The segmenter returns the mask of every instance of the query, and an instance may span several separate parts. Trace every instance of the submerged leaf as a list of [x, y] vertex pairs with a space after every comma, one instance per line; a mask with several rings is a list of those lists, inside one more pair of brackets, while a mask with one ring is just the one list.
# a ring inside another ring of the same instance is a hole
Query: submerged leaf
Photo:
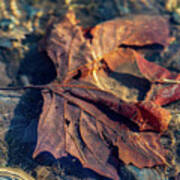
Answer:
[[[156, 164], [157, 165], [166, 164], [166, 160], [165, 157], [166, 151], [160, 146], [159, 139], [159, 135], [151, 132], [147, 132], [145, 133], [143, 132], [139, 133], [131, 131], [125, 128], [124, 127], [121, 131], [122, 136], [118, 137], [115, 143], [118, 147], [119, 157], [122, 160], [127, 164], [132, 163], [136, 166], [140, 168], [147, 167], [151, 167], [155, 165]], [[123, 151], [126, 150], [125, 152]]]
[[146, 45], [159, 44], [163, 46], [166, 46], [169, 42], [169, 29], [168, 25], [167, 20], [159, 16], [141, 15], [134, 15], [130, 17], [120, 18], [119, 18], [109, 21], [100, 24], [94, 27], [90, 32], [92, 36], [92, 43], [93, 49], [97, 59], [103, 58], [106, 54], [108, 54], [116, 49], [121, 45], [132, 46], [137, 46], [141, 47]]
[[180, 99], [180, 81], [179, 83], [180, 78], [180, 74], [174, 73], [154, 63], [150, 62], [149, 62], [146, 60], [140, 55], [134, 51], [135, 57], [136, 55], [136, 60], [138, 64], [139, 69], [141, 72], [149, 81], [159, 83], [159, 84], [152, 85], [151, 88], [146, 97], [147, 102], [148, 101], [150, 100], [157, 104], [161, 105], [165, 105]]
[[[87, 89], [72, 88], [71, 90], [71, 94], [81, 99], [87, 100], [88, 101], [94, 104], [96, 104], [100, 106], [105, 106], [112, 111], [113, 111], [127, 118], [134, 123], [138, 125], [139, 129], [142, 131], [147, 130], [151, 130], [161, 132], [167, 130], [168, 126], [169, 123], [171, 119], [171, 113], [157, 104], [151, 101], [142, 101], [135, 103], [129, 103], [125, 102], [121, 99], [118, 98], [110, 93], [108, 93], [101, 91], [95, 90], [91, 91]], [[79, 84], [80, 86], [80, 81]]]
[[[118, 175], [116, 171], [116, 162], [114, 161], [115, 157], [112, 153], [112, 145], [117, 146], [118, 147], [119, 157], [126, 164], [132, 163], [138, 167], [150, 167], [152, 166], [166, 163], [164, 156], [166, 151], [160, 146], [159, 137], [155, 132], [138, 132], [138, 129], [131, 130], [136, 126], [132, 122], [121, 115], [121, 108], [123, 108], [123, 103], [121, 100], [109, 93], [93, 89], [93, 86], [84, 85], [84, 88], [66, 87], [63, 91], [63, 88], [58, 86], [58, 84], [51, 84], [50, 87], [54, 94], [52, 94], [45, 92], [43, 94], [44, 100], [43, 113], [41, 114], [40, 121], [38, 128], [38, 142], [33, 156], [37, 156], [40, 152], [47, 151], [51, 152], [56, 158], [60, 158], [66, 155], [66, 152], [78, 158], [85, 167], [90, 168], [100, 174], [113, 179], [118, 179]], [[136, 151], [137, 153], [138, 160], [131, 155]], [[122, 141], [124, 137], [126, 143], [123, 146]], [[133, 142], [134, 143], [133, 148], [129, 148]], [[140, 128], [142, 126], [137, 123]], [[133, 113], [130, 110], [129, 113]], [[80, 86], [82, 87], [82, 82]], [[49, 117], [50, 115], [54, 117]]]
[[53, 93], [52, 94], [48, 92], [43, 92], [42, 95], [43, 95], [44, 103], [42, 113], [39, 120], [38, 129], [38, 140], [35, 151], [34, 150], [33, 157], [37, 156], [40, 152], [45, 151], [51, 152], [54, 156], [56, 158], [66, 155], [65, 146], [65, 138], [64, 119], [63, 115], [64, 111], [64, 100], [62, 97], [58, 96]]
[[[65, 17], [55, 24], [48, 34], [48, 37], [45, 38], [45, 44], [47, 52], [49, 56], [53, 61], [56, 67], [57, 73], [57, 78], [63, 81], [65, 78], [67, 72], [71, 72], [77, 73], [77, 70], [82, 69], [82, 67], [86, 67], [84, 72], [92, 70], [98, 68], [100, 61], [111, 53], [117, 50], [121, 46], [140, 47], [149, 45], [158, 44], [166, 47], [169, 43], [169, 29], [168, 25], [167, 20], [159, 16], [141, 15], [135, 15], [131, 17], [122, 18], [118, 18], [110, 21], [107, 21], [89, 29], [87, 32], [83, 31], [81, 27], [77, 25], [77, 21], [74, 16], [73, 12], [69, 12]], [[109, 66], [112, 63], [108, 63]]]
[[[47, 53], [54, 63], [57, 71], [57, 80], [46, 86], [49, 91], [43, 91], [42, 93], [44, 100], [43, 108], [38, 127], [38, 141], [34, 154], [35, 158], [40, 152], [47, 151], [51, 152], [55, 158], [60, 158], [64, 156], [68, 153], [79, 159], [83, 166], [91, 169], [104, 176], [114, 179], [119, 179], [117, 171], [118, 159], [120, 159], [126, 164], [131, 163], [140, 168], [166, 164], [165, 156], [166, 152], [159, 142], [161, 136], [157, 133], [167, 130], [171, 117], [170, 113], [159, 105], [156, 101], [151, 98], [147, 101], [146, 95], [150, 88], [152, 89], [152, 83], [160, 77], [169, 78], [170, 73], [154, 64], [150, 64], [138, 54], [133, 52], [136, 46], [140, 48], [144, 46], [158, 44], [162, 46], [167, 46], [169, 42], [169, 34], [168, 23], [164, 18], [157, 16], [139, 15], [127, 18], [120, 18], [102, 23], [85, 31], [77, 24], [74, 14], [68, 13], [63, 19], [54, 25], [45, 39], [45, 45]], [[158, 71], [158, 73], [151, 73], [150, 69], [145, 71], [146, 65]], [[118, 158], [116, 154], [114, 147], [116, 147], [118, 152]]]
[[155, 102], [157, 104], [161, 105], [165, 105], [178, 100], [180, 99], [180, 84], [176, 84], [172, 85], [167, 85], [169, 86], [165, 85], [166, 86], [159, 85], [155, 87], [154, 85], [152, 89], [148, 94], [150, 96], [146, 97], [149, 99], [151, 98], [153, 102]]
[[[97, 129], [96, 124], [95, 117], [92, 116], [72, 102], [77, 101], [76, 98], [64, 93], [64, 96], [61, 96], [60, 90], [55, 94], [54, 92], [53, 94], [45, 92], [43, 93], [44, 101], [43, 111], [40, 118], [40, 122], [38, 126], [38, 142], [35, 150], [33, 156], [36, 157], [40, 152], [47, 151], [52, 153], [55, 158], [60, 158], [67, 155], [65, 153], [69, 153], [74, 156], [80, 160], [84, 167], [90, 168], [100, 174], [113, 179], [118, 179], [118, 175], [116, 169], [109, 161], [111, 150], [106, 142], [101, 139]], [[96, 149], [93, 148], [96, 147]]]
[[74, 71], [81, 66], [87, 64], [89, 61], [93, 59], [91, 53], [89, 46], [89, 43], [88, 43], [83, 35], [83, 32], [81, 27], [76, 25], [76, 20], [72, 13], [68, 13], [60, 22], [55, 24], [53, 28], [50, 32], [49, 34], [50, 34], [45, 40], [46, 49], [49, 56], [51, 58], [55, 65], [57, 73], [57, 78], [61, 81], [65, 80], [67, 73], [70, 72]]

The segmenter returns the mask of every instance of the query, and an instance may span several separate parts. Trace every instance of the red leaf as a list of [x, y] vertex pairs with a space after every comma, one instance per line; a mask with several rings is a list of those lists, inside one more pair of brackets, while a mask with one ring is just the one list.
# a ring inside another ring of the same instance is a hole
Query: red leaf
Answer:
[[134, 52], [138, 66], [142, 74], [150, 81], [160, 83], [152, 86], [150, 91], [147, 95], [146, 100], [151, 100], [157, 104], [161, 105], [165, 105], [180, 99], [180, 85], [179, 83], [180, 75], [176, 73], [173, 73], [166, 69], [154, 63], [150, 62], [149, 62], [146, 60], [140, 55], [134, 51]]
[[[143, 133], [139, 133], [131, 131], [125, 128], [122, 128], [121, 133], [122, 136], [117, 138], [117, 141], [114, 143], [118, 146], [119, 154], [119, 158], [125, 162], [125, 164], [129, 164], [132, 163], [136, 166], [140, 168], [147, 167], [151, 167], [155, 165], [161, 165], [166, 163], [166, 159], [164, 157], [166, 153], [163, 149], [159, 143], [159, 137], [153, 133], [149, 132]], [[155, 159], [153, 158], [148, 158], [151, 157], [156, 157]]]
[[[171, 117], [168, 111], [151, 101], [137, 101], [143, 99], [150, 86], [150, 82], [154, 81], [158, 78], [166, 78], [170, 75], [168, 71], [154, 64], [148, 62], [132, 50], [134, 46], [142, 47], [148, 45], [159, 44], [165, 47], [169, 42], [169, 30], [167, 21], [163, 18], [159, 16], [140, 15], [127, 18], [111, 20], [98, 25], [86, 32], [83, 31], [81, 27], [77, 25], [74, 14], [68, 13], [62, 20], [55, 24], [44, 41], [48, 55], [54, 63], [56, 68], [58, 83], [55, 81], [45, 87], [51, 92], [42, 92], [44, 100], [43, 110], [40, 119], [38, 127], [38, 140], [34, 155], [36, 156], [43, 151], [50, 151], [56, 158], [60, 158], [69, 153], [79, 159], [83, 166], [91, 169], [104, 176], [114, 179], [119, 179], [116, 166], [119, 158], [126, 164], [132, 163], [138, 167], [150, 167], [158, 165], [166, 164], [165, 156], [166, 152], [159, 142], [160, 136], [153, 131], [164, 132], [167, 128]], [[155, 69], [157, 73], [151, 74], [151, 70], [145, 71], [145, 65]], [[117, 158], [112, 150], [115, 145], [117, 147], [119, 156]], [[146, 132], [148, 130], [153, 132]]]
[[[107, 177], [114, 179], [119, 179], [115, 167], [108, 160], [115, 158], [111, 153], [111, 144], [118, 147], [119, 157], [127, 164], [132, 163], [138, 167], [150, 167], [159, 164], [166, 164], [165, 155], [165, 150], [160, 146], [159, 137], [156, 133], [152, 132], [151, 133], [147, 132], [142, 133], [140, 132], [134, 132], [130, 129], [132, 128], [130, 121], [124, 124], [124, 117], [119, 116], [120, 112], [121, 101], [111, 94], [97, 90], [85, 88], [70, 88], [66, 86], [64, 90], [56, 84], [51, 84], [50, 87], [53, 92], [52, 96], [46, 92], [43, 93], [44, 101], [43, 111], [38, 128], [38, 143], [33, 156], [37, 156], [41, 151], [50, 151], [56, 158], [60, 158], [65, 155], [65, 151], [78, 158], [84, 166], [93, 170]], [[130, 155], [135, 152], [137, 153], [138, 160]], [[111, 104], [112, 109], [105, 111], [106, 107]], [[113, 115], [115, 119], [110, 119], [110, 111]], [[124, 145], [122, 139], [125, 138], [126, 143]], [[101, 103], [101, 99], [105, 99], [102, 105]], [[84, 98], [89, 94], [89, 99]], [[64, 103], [64, 105], [60, 105], [59, 102]], [[52, 118], [51, 112], [54, 114]], [[51, 102], [49, 99], [51, 96]]]
[[[42, 113], [39, 120], [38, 129], [38, 139], [35, 151], [34, 150], [33, 156], [35, 157], [40, 153], [43, 151], [47, 151], [52, 153], [56, 159], [57, 158], [63, 156], [67, 154], [65, 150], [65, 138], [64, 121], [64, 117], [59, 114], [63, 114], [64, 110], [64, 100], [61, 96], [57, 96], [46, 91], [42, 93], [44, 101], [44, 104], [43, 108]], [[57, 119], [58, 116], [58, 121], [62, 123], [56, 123]]]
[[[171, 115], [170, 112], [163, 108], [157, 104], [156, 104], [151, 101], [145, 101], [134, 103], [127, 103], [115, 97], [111, 94], [103, 93], [104, 92], [93, 90], [95, 91], [91, 92], [88, 90], [81, 90], [77, 88], [73, 88], [71, 91], [72, 94], [80, 98], [82, 98], [91, 102], [95, 104], [95, 103], [100, 105], [102, 106], [106, 106], [113, 111], [117, 113], [122, 115], [138, 125], [140, 130], [140, 131], [151, 130], [161, 132], [167, 130], [168, 126], [169, 123], [171, 119]], [[81, 91], [81, 93], [78, 92]]]
[[145, 45], [159, 44], [164, 46], [168, 45], [169, 41], [169, 27], [167, 22], [168, 21], [163, 18], [159, 16], [141, 15], [134, 15], [130, 17], [120, 18], [119, 18], [99, 24], [99, 25], [95, 26], [90, 32], [93, 37], [92, 40], [93, 49], [95, 56], [96, 54], [96, 59], [100, 59], [102, 58], [107, 54], [115, 50], [118, 46], [122, 45], [133, 46], [139, 46], [141, 47]]
[[136, 123], [138, 123], [141, 131], [146, 130], [154, 130], [159, 132], [163, 132], [163, 131], [167, 130], [169, 123], [171, 119], [171, 115], [170, 112], [165, 109], [164, 109], [158, 105], [150, 101], [141, 102], [136, 104], [137, 110], [137, 114], [133, 118]]
[[173, 78], [173, 73], [172, 73], [165, 68], [162, 67], [154, 63], [150, 62], [145, 59], [139, 54], [137, 52], [133, 51], [136, 59], [136, 61], [138, 65], [139, 69], [141, 72], [149, 81], [154, 82], [154, 81], [159, 82], [163, 81], [163, 79], [168, 78]]
[[178, 100], [180, 99], [180, 84], [175, 84], [173, 85], [157, 85], [152, 87], [150, 93], [149, 91], [147, 98], [145, 99], [151, 99], [153, 102], [162, 106], [163, 105], [165, 105]]
[[[45, 42], [44, 46], [46, 46], [47, 53], [54, 63], [57, 73], [57, 78], [61, 81], [65, 80], [67, 73], [75, 71], [75, 75], [77, 71], [76, 71], [79, 67], [84, 65], [93, 59], [91, 51], [88, 43], [83, 35], [83, 31], [82, 31], [81, 27], [76, 25], [76, 20], [74, 15], [72, 12], [68, 12], [64, 18], [54, 25], [53, 29], [49, 32], [49, 36], [45, 38], [44, 42]], [[79, 50], [82, 49], [83, 51]]]

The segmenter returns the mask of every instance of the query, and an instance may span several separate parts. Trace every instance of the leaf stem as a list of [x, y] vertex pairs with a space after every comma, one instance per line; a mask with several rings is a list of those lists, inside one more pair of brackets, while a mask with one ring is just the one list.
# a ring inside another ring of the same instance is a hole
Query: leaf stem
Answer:
[[161, 83], [165, 83], [176, 84], [180, 84], [180, 80], [172, 79], [167, 79], [165, 78], [161, 80]]
[[3, 91], [20, 90], [33, 89], [39, 89], [48, 88], [49, 90], [49, 87], [45, 85], [28, 85], [30, 86], [25, 86], [11, 87], [0, 87], [0, 90]]

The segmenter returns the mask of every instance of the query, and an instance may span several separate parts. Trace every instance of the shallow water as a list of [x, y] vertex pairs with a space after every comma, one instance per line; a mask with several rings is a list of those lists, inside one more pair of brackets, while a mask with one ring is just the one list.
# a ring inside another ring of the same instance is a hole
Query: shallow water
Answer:
[[[116, 17], [122, 17], [134, 14], [159, 14], [169, 19], [171, 33], [175, 40], [163, 53], [148, 55], [148, 59], [160, 64], [165, 67], [176, 72], [180, 72], [180, 2], [173, 0], [115, 0], [34, 0], [0, 0], [0, 87], [34, 84], [44, 84], [48, 83], [54, 79], [56, 75], [53, 64], [45, 53], [38, 52], [39, 40], [44, 36], [48, 22], [54, 17], [59, 18], [66, 13], [68, 9], [72, 9], [76, 14], [80, 22], [83, 27], [90, 27], [106, 20], [112, 19]], [[94, 179], [106, 179], [87, 169], [84, 169], [78, 160], [71, 156], [57, 160], [50, 154], [44, 153], [36, 160], [32, 158], [32, 154], [35, 147], [37, 136], [37, 125], [43, 101], [39, 90], [28, 90], [25, 92], [21, 91], [15, 92], [12, 91], [8, 92], [0, 91], [0, 167], [18, 168], [26, 172], [37, 180], [58, 180], [63, 179], [67, 180]], [[168, 132], [162, 137], [162, 142], [170, 151], [169, 158], [170, 166], [166, 168], [156, 167], [158, 168], [145, 168], [141, 170], [133, 166], [123, 166], [119, 168], [120, 176], [122, 180], [134, 179], [141, 180], [155, 179], [160, 180], [173, 179], [180, 171], [179, 167], [180, 159], [180, 103], [179, 101], [165, 107], [172, 112], [173, 116]], [[21, 173], [22, 177], [26, 178], [25, 174]], [[0, 174], [0, 179], [4, 176]]]

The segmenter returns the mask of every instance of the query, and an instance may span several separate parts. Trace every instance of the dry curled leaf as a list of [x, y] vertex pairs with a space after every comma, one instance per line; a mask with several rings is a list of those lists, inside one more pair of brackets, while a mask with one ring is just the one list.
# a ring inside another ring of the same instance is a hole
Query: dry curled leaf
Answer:
[[[118, 166], [118, 159], [120, 159], [126, 164], [131, 163], [140, 168], [166, 164], [165, 156], [166, 152], [159, 142], [160, 138], [159, 132], [163, 133], [167, 129], [171, 117], [170, 113], [155, 102], [151, 100], [147, 101], [145, 97], [151, 86], [152, 78], [156, 79], [158, 76], [149, 77], [148, 71], [145, 71], [146, 60], [141, 62], [139, 54], [134, 53], [134, 47], [140, 47], [148, 45], [159, 44], [163, 46], [167, 46], [169, 42], [169, 36], [168, 23], [164, 18], [157, 16], [140, 15], [127, 18], [111, 20], [98, 25], [85, 31], [78, 25], [73, 12], [66, 14], [64, 19], [55, 24], [45, 39], [45, 46], [48, 54], [54, 63], [56, 68], [58, 80], [46, 86], [48, 90], [43, 90], [42, 93], [44, 100], [43, 108], [38, 127], [38, 140], [34, 153], [34, 157], [44, 151], [49, 151], [57, 158], [61, 158], [68, 153], [74, 156], [80, 160], [83, 166], [91, 169], [104, 176], [114, 179], [119, 179], [116, 166]], [[113, 152], [113, 147], [117, 147], [118, 153], [118, 158]]]

